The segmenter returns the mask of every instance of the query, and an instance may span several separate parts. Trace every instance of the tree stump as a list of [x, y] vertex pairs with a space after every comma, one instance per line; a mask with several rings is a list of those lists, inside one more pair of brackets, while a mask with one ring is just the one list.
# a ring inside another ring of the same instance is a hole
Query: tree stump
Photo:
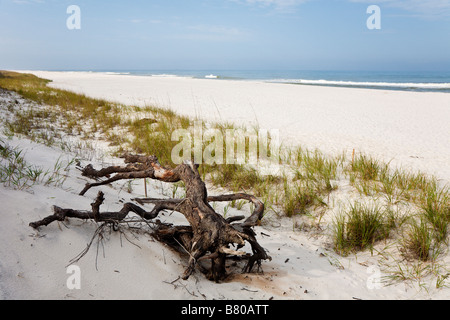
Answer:
[[[146, 198], [134, 200], [140, 204], [154, 204], [153, 209], [148, 212], [141, 207], [132, 203], [126, 203], [120, 212], [100, 212], [100, 207], [104, 200], [103, 192], [99, 192], [96, 199], [92, 205], [92, 211], [79, 211], [54, 207], [54, 214], [39, 221], [29, 224], [36, 229], [56, 221], [62, 221], [67, 218], [74, 218], [109, 223], [116, 223], [123, 220], [131, 211], [146, 220], [154, 220], [162, 210], [171, 210], [183, 214], [189, 223], [189, 226], [175, 226], [157, 223], [153, 233], [156, 239], [186, 252], [189, 256], [188, 265], [182, 277], [185, 281], [193, 272], [199, 261], [211, 260], [211, 268], [206, 272], [209, 279], [217, 282], [223, 280], [226, 276], [225, 264], [227, 257], [238, 256], [248, 260], [242, 272], [252, 272], [256, 262], [259, 267], [262, 260], [272, 259], [256, 240], [256, 235], [252, 229], [263, 218], [264, 204], [254, 196], [246, 194], [233, 194], [208, 197], [206, 186], [200, 176], [197, 165], [190, 161], [180, 165], [173, 169], [164, 168], [155, 156], [124, 155], [126, 166], [113, 166], [96, 171], [91, 164], [82, 169], [82, 175], [97, 180], [107, 178], [103, 181], [87, 184], [79, 195], [83, 195], [93, 187], [106, 185], [116, 181], [125, 179], [148, 178], [171, 183], [183, 181], [186, 187], [186, 197], [182, 199], [154, 199]], [[241, 200], [251, 201], [254, 205], [255, 209], [247, 219], [243, 216], [233, 217], [226, 219], [214, 211], [209, 202]], [[247, 253], [238, 250], [244, 247], [246, 241], [251, 245], [252, 253]], [[237, 245], [236, 250], [231, 249], [230, 245]]]

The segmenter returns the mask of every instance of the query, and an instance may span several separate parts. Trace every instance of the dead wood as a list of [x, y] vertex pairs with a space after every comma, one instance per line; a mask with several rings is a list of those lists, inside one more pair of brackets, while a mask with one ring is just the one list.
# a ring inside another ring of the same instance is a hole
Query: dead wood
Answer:
[[[264, 204], [254, 196], [242, 193], [236, 194], [213, 196], [208, 196], [206, 187], [198, 172], [198, 166], [189, 161], [173, 169], [163, 168], [155, 156], [124, 155], [126, 166], [113, 166], [96, 171], [91, 164], [82, 169], [82, 175], [99, 181], [94, 183], [88, 183], [79, 195], [83, 195], [93, 187], [106, 185], [116, 181], [126, 179], [149, 178], [166, 182], [174, 182], [183, 181], [186, 187], [186, 197], [182, 199], [156, 199], [146, 198], [134, 200], [140, 204], [153, 204], [153, 209], [149, 212], [132, 203], [126, 203], [119, 212], [100, 212], [100, 207], [104, 200], [103, 193], [99, 192], [96, 199], [91, 205], [92, 211], [79, 211], [71, 209], [53, 208], [54, 214], [39, 221], [30, 223], [30, 227], [37, 228], [46, 226], [54, 221], [62, 221], [67, 218], [75, 218], [100, 222], [115, 223], [122, 221], [131, 211], [147, 221], [155, 219], [161, 211], [166, 210], [175, 211], [183, 214], [189, 223], [189, 226], [176, 226], [159, 223], [154, 224], [153, 234], [155, 238], [189, 255], [189, 263], [182, 277], [187, 280], [197, 266], [202, 267], [198, 262], [204, 260], [211, 260], [211, 266], [207, 273], [209, 280], [220, 281], [226, 277], [225, 262], [227, 257], [239, 256], [248, 260], [242, 272], [252, 272], [256, 263], [259, 268], [262, 260], [270, 259], [265, 250], [257, 241], [253, 229], [263, 217], [264, 211]], [[226, 219], [215, 212], [209, 202], [230, 201], [234, 200], [246, 200], [252, 202], [255, 208], [249, 217], [239, 216]], [[252, 252], [248, 253], [238, 250], [245, 246], [245, 241], [250, 244]], [[232, 245], [236, 246], [237, 250], [231, 249]], [[107, 178], [100, 182], [100, 178]], [[245, 220], [241, 223], [236, 222]]]

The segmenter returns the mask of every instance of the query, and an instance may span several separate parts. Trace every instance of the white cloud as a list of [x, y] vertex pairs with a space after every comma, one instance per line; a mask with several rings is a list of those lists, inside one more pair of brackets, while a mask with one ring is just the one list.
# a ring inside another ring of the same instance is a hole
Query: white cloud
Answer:
[[228, 0], [235, 2], [243, 4], [254, 5], [266, 8], [274, 8], [279, 11], [290, 11], [294, 9], [300, 5], [311, 0]]
[[185, 39], [194, 40], [223, 41], [241, 41], [245, 39], [249, 34], [249, 33], [238, 28], [218, 25], [192, 25], [184, 28], [186, 32], [182, 34], [177, 36], [177, 37]]
[[207, 25], [192, 25], [194, 26], [189, 26], [188, 29], [194, 30], [199, 32], [206, 33], [217, 34], [229, 36], [234, 36], [241, 35], [242, 33], [239, 29], [232, 27], [221, 26]]
[[300, 4], [306, 2], [306, 0], [246, 0], [244, 1], [250, 4], [261, 4], [267, 6], [273, 5], [279, 7], [295, 6]]
[[41, 0], [13, 0], [13, 3], [20, 4], [24, 4], [41, 3], [45, 3], [45, 1]]
[[429, 18], [450, 17], [450, 0], [349, 0], [353, 2], [372, 4], [397, 8], [401, 9], [405, 11], [413, 13], [417, 17]]

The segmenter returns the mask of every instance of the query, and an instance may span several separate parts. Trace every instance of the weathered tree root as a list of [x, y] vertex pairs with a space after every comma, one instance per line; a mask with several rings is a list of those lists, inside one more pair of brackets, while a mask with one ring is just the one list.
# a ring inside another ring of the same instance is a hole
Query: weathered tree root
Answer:
[[42, 226], [47, 226], [55, 221], [63, 221], [67, 218], [75, 218], [85, 220], [93, 220], [97, 222], [107, 222], [116, 223], [121, 221], [127, 217], [130, 212], [135, 213], [144, 219], [149, 220], [155, 218], [162, 209], [155, 207], [150, 213], [140, 207], [132, 203], [125, 203], [121, 211], [115, 212], [106, 212], [100, 213], [99, 209], [104, 200], [104, 196], [103, 192], [99, 192], [97, 198], [91, 205], [93, 211], [82, 211], [70, 209], [64, 209], [57, 206], [53, 206], [53, 210], [54, 214], [47, 217], [39, 221], [33, 222], [28, 225], [35, 229], [37, 229]]
[[[228, 256], [241, 256], [249, 259], [242, 272], [252, 272], [256, 262], [260, 266], [262, 260], [271, 259], [257, 241], [252, 228], [263, 218], [264, 206], [262, 202], [253, 196], [245, 194], [239, 194], [223, 195], [208, 197], [206, 187], [199, 174], [197, 165], [188, 162], [178, 166], [174, 169], [168, 169], [161, 166], [155, 156], [146, 156], [124, 155], [127, 167], [113, 166], [97, 171], [90, 164], [81, 171], [83, 175], [94, 179], [107, 178], [107, 180], [86, 185], [80, 195], [84, 195], [90, 188], [107, 184], [124, 179], [149, 178], [167, 182], [174, 182], [183, 181], [186, 186], [186, 199], [134, 199], [141, 204], [150, 203], [154, 205], [152, 211], [148, 212], [138, 206], [127, 202], [119, 212], [110, 212], [100, 213], [99, 207], [104, 202], [103, 193], [99, 192], [96, 200], [92, 205], [92, 211], [79, 211], [54, 207], [54, 214], [37, 222], [30, 223], [31, 227], [36, 228], [47, 225], [54, 221], [61, 221], [68, 218], [90, 219], [101, 222], [117, 222], [122, 220], [132, 211], [147, 221], [155, 219], [162, 210], [168, 210], [180, 212], [185, 216], [191, 226], [173, 226], [159, 223], [154, 231], [155, 237], [159, 240], [179, 248], [189, 254], [188, 266], [181, 278], [187, 280], [201, 260], [211, 260], [211, 266], [208, 272], [208, 278], [217, 282], [226, 278], [225, 261]], [[209, 202], [238, 200], [240, 199], [251, 201], [255, 206], [253, 213], [242, 223], [232, 223], [244, 219], [243, 215], [226, 219], [214, 211]], [[245, 240], [251, 245], [252, 251], [251, 255], [238, 250], [245, 246]], [[234, 244], [238, 246], [235, 251], [229, 247]]]

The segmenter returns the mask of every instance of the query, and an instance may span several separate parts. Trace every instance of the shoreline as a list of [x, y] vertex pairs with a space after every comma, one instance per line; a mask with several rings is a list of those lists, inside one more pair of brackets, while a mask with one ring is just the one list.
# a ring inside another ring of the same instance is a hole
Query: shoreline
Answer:
[[279, 71], [275, 70], [211, 70], [191, 70], [35, 70], [31, 71], [23, 70], [12, 70], [18, 72], [47, 72], [101, 74], [106, 75], [117, 75], [160, 78], [160, 77], [194, 79], [212, 79], [218, 81], [233, 81], [254, 82], [318, 86], [385, 90], [390, 91], [425, 92], [450, 93], [450, 77], [433, 77], [434, 71], [427, 77], [420, 77], [415, 74], [396, 72], [392, 73], [387, 71], [383, 72], [375, 71], [354, 72], [344, 71], [321, 71], [283, 70]]
[[351, 154], [354, 148], [357, 152], [372, 155], [395, 166], [424, 172], [450, 183], [450, 128], [447, 123], [450, 116], [450, 94], [437, 92], [419, 92], [373, 89], [286, 84], [255, 81], [200, 79], [167, 76], [161, 77], [151, 77], [85, 72], [19, 71], [30, 73], [53, 81], [50, 86], [83, 94], [92, 97], [118, 102], [125, 105], [153, 105], [170, 109], [179, 114], [208, 121], [225, 122], [255, 126], [268, 130], [279, 129], [282, 142], [288, 145], [300, 145], [312, 150], [317, 149], [330, 154]]

